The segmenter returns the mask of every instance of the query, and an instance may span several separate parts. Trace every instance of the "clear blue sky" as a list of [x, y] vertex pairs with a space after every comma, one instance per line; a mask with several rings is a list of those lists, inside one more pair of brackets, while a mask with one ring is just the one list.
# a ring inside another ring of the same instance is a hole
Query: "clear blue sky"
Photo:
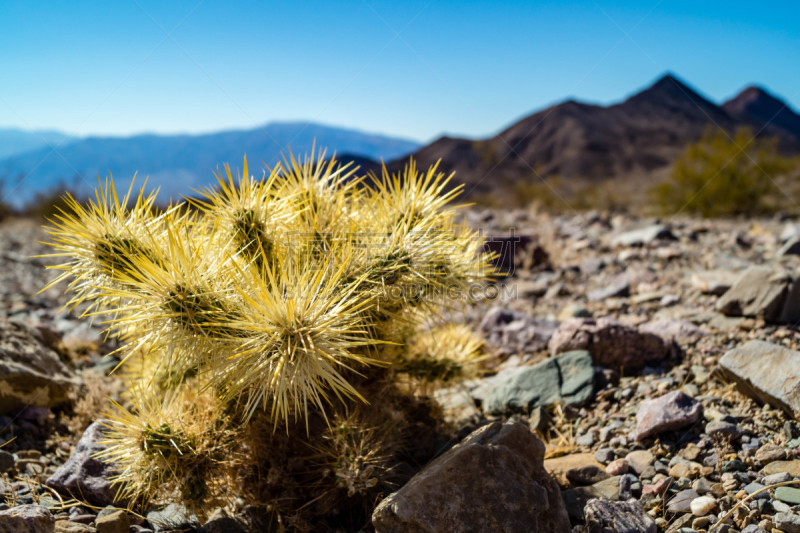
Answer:
[[615, 102], [670, 70], [716, 102], [729, 97], [755, 81], [800, 108], [800, 7], [796, 2], [667, 0], [568, 2], [334, 1], [246, 2], [147, 0], [74, 1], [0, 0], [0, 127], [54, 128], [77, 134], [127, 134], [141, 132], [196, 132], [252, 127], [274, 120], [308, 120], [427, 140], [445, 132], [476, 137], [488, 135], [532, 111], [569, 97], [601, 103]]

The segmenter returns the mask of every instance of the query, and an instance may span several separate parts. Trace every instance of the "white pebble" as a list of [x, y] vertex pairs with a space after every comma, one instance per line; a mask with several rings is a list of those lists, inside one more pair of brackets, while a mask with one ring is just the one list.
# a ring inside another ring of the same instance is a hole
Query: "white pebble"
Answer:
[[693, 515], [698, 516], [704, 516], [712, 512], [716, 505], [716, 502], [715, 498], [708, 496], [701, 496], [691, 501], [690, 508]]

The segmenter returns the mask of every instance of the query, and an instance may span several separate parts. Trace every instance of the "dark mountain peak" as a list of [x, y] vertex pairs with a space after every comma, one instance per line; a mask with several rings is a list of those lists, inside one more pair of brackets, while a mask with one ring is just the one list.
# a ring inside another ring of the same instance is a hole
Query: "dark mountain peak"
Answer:
[[724, 103], [722, 107], [730, 114], [740, 119], [753, 123], [759, 130], [766, 129], [773, 135], [777, 129], [789, 133], [796, 138], [800, 139], [800, 116], [791, 109], [787, 103], [758, 86], [748, 86], [735, 97]]
[[636, 94], [629, 98], [626, 102], [647, 103], [654, 103], [658, 104], [667, 101], [689, 101], [695, 103], [713, 104], [709, 102], [692, 88], [672, 73], [667, 73], [649, 87]]
[[747, 87], [736, 96], [723, 104], [723, 107], [731, 113], [740, 114], [749, 114], [751, 110], [759, 109], [764, 110], [773, 110], [778, 113], [781, 109], [789, 107], [786, 103], [773, 95], [763, 88], [755, 85], [752, 85]]

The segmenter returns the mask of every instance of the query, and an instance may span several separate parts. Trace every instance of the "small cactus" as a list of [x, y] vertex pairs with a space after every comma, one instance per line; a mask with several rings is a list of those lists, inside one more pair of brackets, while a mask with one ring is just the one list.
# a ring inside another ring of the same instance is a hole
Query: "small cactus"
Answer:
[[[245, 158], [242, 174], [235, 178], [228, 165], [218, 176], [218, 187], [200, 190], [201, 197], [157, 210], [155, 193], [133, 195], [133, 185], [120, 200], [111, 181], [102, 185], [87, 206], [71, 198], [48, 230], [57, 255], [67, 258], [55, 283], [70, 279], [71, 303], [90, 315], [104, 313], [110, 332], [121, 339], [122, 374], [130, 387], [125, 406], [113, 404], [106, 418], [109, 449], [103, 456], [119, 470], [120, 495], [132, 501], [178, 498], [198, 509], [228, 495], [262, 502], [270, 498], [294, 504], [269, 504], [274, 523], [286, 525], [286, 520], [308, 521], [327, 498], [314, 497], [322, 480], [331, 479], [330, 495], [344, 490], [343, 499], [370, 498], [370, 506], [397, 461], [403, 462], [400, 442], [413, 425], [403, 412], [435, 422], [424, 394], [428, 385], [477, 375], [483, 355], [481, 340], [463, 326], [441, 325], [441, 310], [464, 300], [470, 290], [495, 275], [478, 234], [457, 224], [457, 209], [451, 205], [460, 188], [448, 189], [448, 178], [434, 167], [419, 173], [412, 161], [403, 173], [364, 184], [352, 168], [313, 154], [300, 160], [292, 156], [257, 180], [251, 176]], [[287, 442], [306, 441], [320, 469], [335, 472], [308, 481], [291, 470], [303, 452]], [[260, 480], [244, 495], [242, 478]], [[395, 420], [391, 430], [380, 429], [382, 420]]]

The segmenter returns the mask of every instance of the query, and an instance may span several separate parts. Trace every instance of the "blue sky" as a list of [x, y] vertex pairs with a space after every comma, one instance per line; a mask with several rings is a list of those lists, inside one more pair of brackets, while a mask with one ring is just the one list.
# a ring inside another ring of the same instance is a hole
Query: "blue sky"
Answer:
[[443, 133], [480, 137], [492, 134], [520, 117], [568, 97], [600, 103], [616, 102], [670, 70], [712, 99], [720, 102], [756, 81], [800, 109], [800, 6], [793, 2], [673, 1], [669, 0], [573, 2], [328, 1], [252, 2], [114, 0], [109, 2], [0, 0], [0, 127], [53, 128], [82, 135], [151, 132], [203, 132], [233, 128], [249, 128], [274, 120], [307, 120], [397, 135], [427, 141]]

